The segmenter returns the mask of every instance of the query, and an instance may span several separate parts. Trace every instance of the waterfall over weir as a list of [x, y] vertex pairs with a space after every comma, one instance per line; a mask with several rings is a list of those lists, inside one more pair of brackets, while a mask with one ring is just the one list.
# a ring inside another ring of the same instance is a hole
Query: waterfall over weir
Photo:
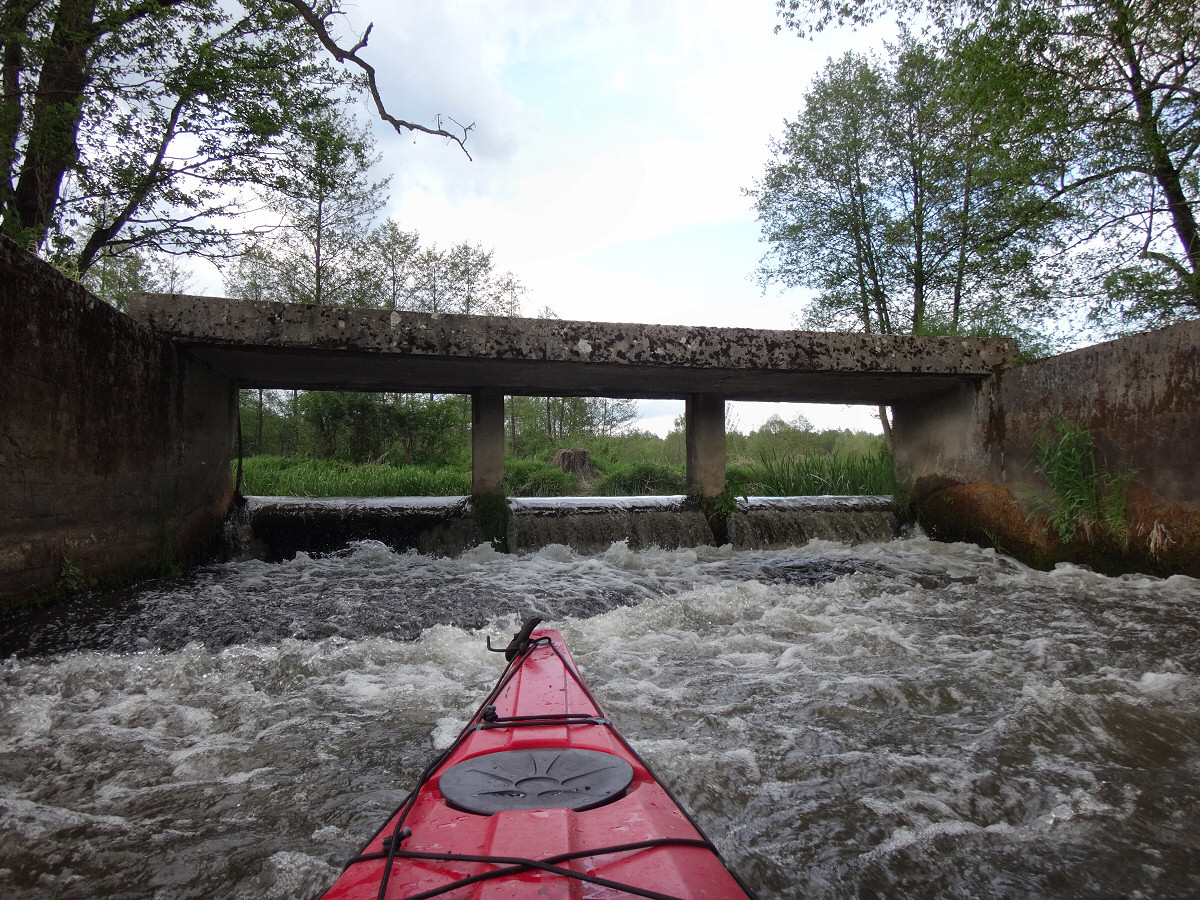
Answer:
[[[624, 540], [633, 551], [653, 547], [672, 549], [729, 543], [737, 550], [770, 549], [824, 539], [853, 543], [889, 540], [898, 534], [899, 518], [891, 497], [833, 497], [750, 498], [739, 500], [735, 511], [725, 520], [723, 540], [717, 541], [711, 521], [683, 496], [622, 498], [532, 498], [511, 500], [507, 539], [509, 552], [528, 553], [552, 544], [562, 544], [582, 553], [596, 553]], [[469, 498], [311, 498], [249, 497], [227, 527], [230, 556], [240, 559], [284, 560], [299, 552], [318, 553], [335, 551], [354, 541], [376, 540], [397, 551], [415, 550], [427, 555], [454, 556], [489, 540], [472, 516]]]

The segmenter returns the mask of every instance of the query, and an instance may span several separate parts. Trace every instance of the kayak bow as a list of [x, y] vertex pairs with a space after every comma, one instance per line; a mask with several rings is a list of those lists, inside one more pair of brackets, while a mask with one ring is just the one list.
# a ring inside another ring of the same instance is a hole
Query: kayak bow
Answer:
[[534, 630], [539, 620], [530, 618], [504, 651], [509, 663], [501, 679], [456, 741], [425, 770], [417, 787], [326, 893], [323, 900], [420, 900], [433, 897], [473, 898], [602, 898], [632, 896], [678, 900], [746, 900], [750, 893], [725, 866], [719, 853], [608, 720], [578, 672], [558, 631]]

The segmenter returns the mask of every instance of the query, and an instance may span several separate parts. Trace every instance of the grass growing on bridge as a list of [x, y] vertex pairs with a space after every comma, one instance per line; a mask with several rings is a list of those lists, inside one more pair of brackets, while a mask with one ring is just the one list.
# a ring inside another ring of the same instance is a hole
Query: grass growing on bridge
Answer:
[[[459, 496], [471, 493], [470, 468], [443, 466], [361, 464], [298, 457], [256, 456], [243, 459], [242, 494], [262, 496], [346, 497]], [[763, 456], [755, 463], [730, 465], [726, 471], [730, 494], [770, 496], [893, 494], [896, 488], [890, 455], [883, 448], [860, 456], [829, 454]], [[687, 492], [684, 467], [651, 463], [620, 463], [596, 459], [599, 474], [588, 483], [541, 460], [511, 459], [506, 462], [506, 493], [514, 497], [596, 495], [625, 496], [682, 494]]]

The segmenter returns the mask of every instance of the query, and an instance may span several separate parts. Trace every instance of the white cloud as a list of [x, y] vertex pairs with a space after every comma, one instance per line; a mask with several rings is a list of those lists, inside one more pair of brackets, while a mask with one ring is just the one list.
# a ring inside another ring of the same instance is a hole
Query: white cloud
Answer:
[[[531, 289], [527, 310], [550, 306], [563, 318], [790, 329], [805, 296], [801, 291], [763, 293], [749, 278], [762, 251], [750, 202], [743, 193], [763, 171], [770, 139], [800, 107], [804, 87], [829, 56], [878, 46], [891, 29], [822, 34], [820, 44], [773, 32], [776, 21], [772, 0], [604, 0], [407, 0], [402, 4], [367, 4], [351, 9], [344, 36], [375, 22], [365, 57], [376, 66], [383, 95], [393, 115], [433, 127], [439, 114], [474, 126], [467, 143], [472, 162], [455, 145], [423, 135], [398, 136], [381, 123], [376, 128], [385, 171], [394, 174], [387, 213], [420, 232], [425, 243], [478, 242], [494, 249], [497, 267], [512, 271]], [[869, 423], [870, 417], [825, 406], [809, 419]], [[771, 411], [745, 409], [738, 416], [744, 429], [756, 427]]]

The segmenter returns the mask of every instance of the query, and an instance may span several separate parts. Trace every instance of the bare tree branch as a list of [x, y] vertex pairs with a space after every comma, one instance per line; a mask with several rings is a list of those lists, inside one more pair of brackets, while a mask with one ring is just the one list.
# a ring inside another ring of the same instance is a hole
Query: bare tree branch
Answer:
[[342, 48], [330, 33], [327, 25], [328, 19], [336, 13], [336, 8], [329, 2], [320, 4], [320, 8], [304, 0], [284, 0], [296, 10], [316, 35], [321, 43], [337, 61], [344, 64], [351, 63], [359, 67], [365, 75], [367, 86], [380, 118], [393, 126], [399, 133], [408, 130], [446, 138], [458, 144], [468, 159], [472, 159], [465, 145], [469, 133], [474, 127], [474, 123], [464, 126], [450, 118], [462, 133], [452, 132], [442, 127], [442, 117], [438, 116], [436, 127], [432, 128], [400, 119], [390, 114], [387, 110], [378, 88], [375, 68], [357, 54], [368, 45], [373, 23], [369, 24], [358, 42], [349, 50]]

